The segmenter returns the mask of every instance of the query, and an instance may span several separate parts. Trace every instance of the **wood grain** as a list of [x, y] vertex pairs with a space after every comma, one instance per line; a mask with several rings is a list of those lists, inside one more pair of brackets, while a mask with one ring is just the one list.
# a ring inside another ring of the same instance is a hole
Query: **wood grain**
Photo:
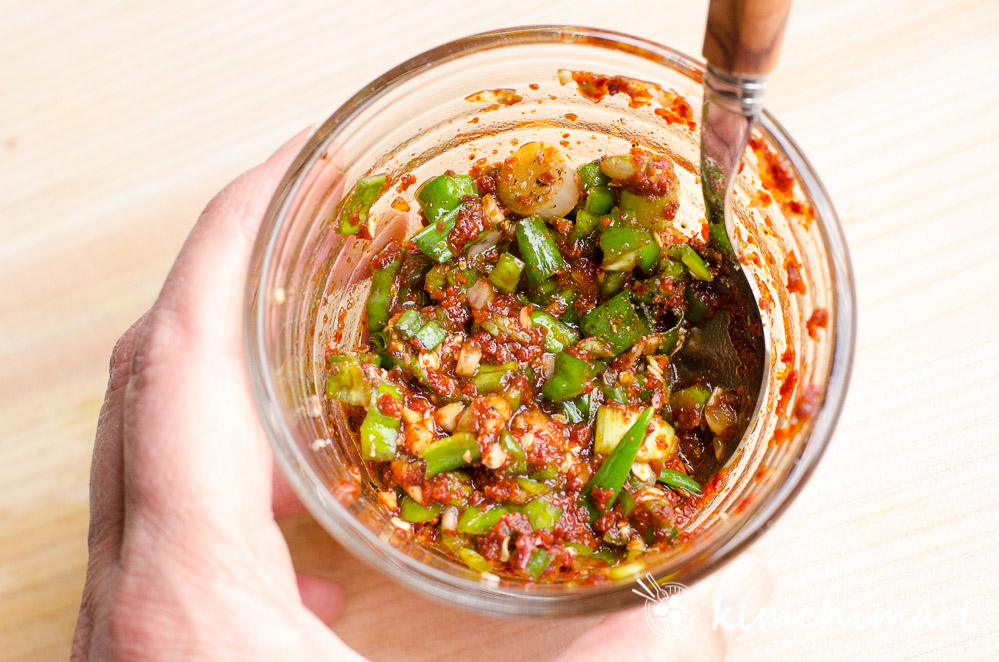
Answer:
[[[7, 3], [0, 31], [0, 366], [0, 660], [65, 660], [85, 572], [89, 456], [111, 348], [118, 334], [150, 305], [181, 242], [212, 193], [304, 126], [323, 119], [353, 92], [390, 66], [432, 45], [476, 31], [518, 24], [573, 23], [633, 32], [696, 54], [701, 46], [707, 3], [653, 1], [621, 3], [609, 11], [606, 1], [511, 2], [486, 13], [474, 3], [171, 2], [24, 2]], [[798, 0], [789, 24], [779, 68], [771, 77], [767, 103], [810, 157], [839, 209], [852, 253], [859, 297], [859, 342], [850, 395], [831, 446], [804, 491], [777, 524], [753, 546], [776, 576], [775, 609], [820, 608], [825, 597], [841, 608], [965, 607], [977, 628], [855, 630], [778, 627], [746, 632], [735, 642], [730, 660], [869, 660], [992, 659], [999, 648], [999, 489], [999, 223], [999, 4], [985, 0], [915, 3], [905, 0]], [[349, 604], [335, 631], [372, 659], [547, 659], [588, 622], [502, 622], [469, 615], [473, 628], [439, 628], [460, 615], [409, 593], [343, 552], [305, 516], [283, 523], [299, 565], [344, 581]], [[387, 622], [411, 635], [410, 643], [380, 635]]]
[[705, 60], [713, 66], [734, 74], [755, 75], [769, 74], [776, 68], [791, 5], [791, 0], [710, 0], [702, 54]]

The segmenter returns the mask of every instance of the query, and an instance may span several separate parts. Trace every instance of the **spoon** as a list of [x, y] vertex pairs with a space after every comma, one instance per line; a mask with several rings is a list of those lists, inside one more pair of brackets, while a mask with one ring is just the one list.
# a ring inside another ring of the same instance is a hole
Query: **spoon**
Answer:
[[[710, 0], [703, 51], [708, 65], [703, 78], [704, 93], [701, 146], [701, 180], [710, 233], [717, 243], [734, 257], [722, 265], [747, 304], [747, 314], [752, 324], [759, 328], [759, 309], [745, 273], [736, 259], [732, 187], [752, 128], [760, 112], [768, 74], [775, 68], [791, 0]], [[746, 366], [739, 358], [730, 336], [728, 316], [723, 313], [692, 328], [686, 341], [675, 357], [674, 365], [679, 376], [710, 373], [719, 384], [742, 393], [736, 439], [740, 439], [755, 409], [761, 387], [762, 373], [758, 366]], [[733, 444], [715, 450], [719, 463], [731, 452]], [[756, 339], [761, 355], [765, 350], [761, 337]]]
[[701, 144], [701, 172], [703, 193], [713, 236], [722, 244], [731, 247], [734, 234], [734, 224], [731, 202], [732, 184], [751, 130], [761, 110], [768, 74], [775, 68], [790, 7], [790, 0], [710, 0], [703, 52], [709, 66], [703, 77], [704, 95]]

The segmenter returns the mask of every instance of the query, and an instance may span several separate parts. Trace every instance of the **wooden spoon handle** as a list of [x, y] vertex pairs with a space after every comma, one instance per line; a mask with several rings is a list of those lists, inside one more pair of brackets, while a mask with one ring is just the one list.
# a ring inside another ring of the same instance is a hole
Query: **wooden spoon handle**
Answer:
[[790, 7], [790, 0], [710, 0], [705, 38], [702, 52], [709, 64], [734, 74], [751, 75], [764, 75], [770, 73], [776, 66]]

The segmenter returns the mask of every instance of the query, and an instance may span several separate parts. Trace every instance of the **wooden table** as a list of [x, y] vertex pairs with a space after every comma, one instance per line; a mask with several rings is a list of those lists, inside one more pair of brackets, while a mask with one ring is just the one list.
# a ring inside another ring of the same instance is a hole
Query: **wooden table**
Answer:
[[[211, 194], [301, 128], [322, 119], [376, 74], [427, 47], [469, 33], [508, 25], [565, 22], [630, 31], [698, 54], [707, 2], [537, 2], [475, 3], [219, 2], [127, 3], [98, 0], [90, 2], [7, 2], [0, 29], [0, 362], [0, 660], [54, 660], [66, 658], [85, 572], [88, 462], [110, 349], [119, 333], [150, 305], [182, 240]], [[795, 2], [781, 62], [767, 101], [809, 155], [839, 208], [852, 253], [859, 297], [859, 340], [852, 385], [837, 433], [814, 477], [779, 523], [753, 546], [776, 575], [773, 609], [820, 608], [826, 596], [840, 609], [964, 609], [977, 629], [768, 628], [745, 633], [732, 648], [731, 660], [989, 659], [999, 651], [999, 488], [999, 206], [999, 5], [992, 1], [802, 0]], [[336, 632], [373, 659], [467, 659], [484, 649], [486, 659], [548, 658], [588, 621], [515, 623], [501, 634], [489, 619], [455, 612], [413, 595], [347, 555], [305, 516], [284, 523], [299, 564], [343, 581], [350, 602]], [[437, 623], [461, 617], [470, 624], [445, 637], [424, 635]], [[417, 646], [380, 635], [387, 622], [423, 643]]]

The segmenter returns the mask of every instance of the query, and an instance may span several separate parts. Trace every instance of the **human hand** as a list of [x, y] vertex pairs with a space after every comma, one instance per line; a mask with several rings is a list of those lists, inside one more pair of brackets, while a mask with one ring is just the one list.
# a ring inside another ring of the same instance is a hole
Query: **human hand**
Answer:
[[[239, 177], [212, 200], [199, 219], [175, 263], [154, 306], [120, 338], [112, 354], [108, 388], [99, 419], [92, 466], [88, 570], [71, 656], [73, 660], [361, 660], [323, 623], [334, 619], [342, 607], [342, 589], [319, 577], [297, 576], [276, 519], [302, 508], [282, 479], [274, 476], [270, 451], [253, 405], [244, 365], [241, 314], [243, 284], [255, 235], [274, 190], [307, 136], [306, 131], [289, 141], [265, 163]], [[722, 659], [727, 640], [723, 632], [700, 632], [675, 642], [652, 633], [638, 610], [610, 616], [566, 651], [564, 659], [660, 659], [672, 653], [691, 660]]]

